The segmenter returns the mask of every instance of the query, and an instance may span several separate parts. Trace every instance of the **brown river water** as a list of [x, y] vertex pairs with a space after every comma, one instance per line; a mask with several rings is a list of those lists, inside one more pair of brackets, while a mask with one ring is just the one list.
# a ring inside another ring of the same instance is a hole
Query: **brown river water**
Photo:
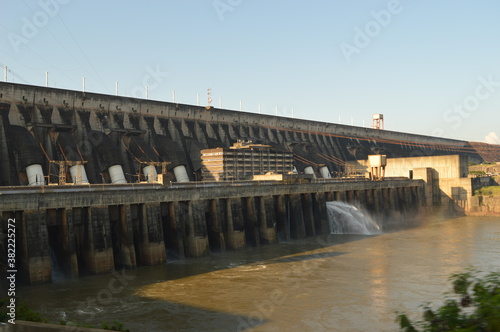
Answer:
[[397, 331], [396, 311], [405, 312], [414, 318], [420, 318], [420, 305], [430, 301], [437, 306], [442, 302], [444, 292], [450, 291], [449, 276], [473, 266], [484, 271], [500, 271], [500, 218], [476, 218], [467, 217], [433, 222], [423, 226], [375, 235], [332, 235], [231, 252], [218, 253], [204, 258], [169, 262], [161, 266], [146, 267], [97, 276], [89, 276], [71, 280], [57, 279], [52, 284], [18, 288], [18, 294], [32, 308], [53, 321], [66, 320], [96, 325], [117, 320], [133, 331]]

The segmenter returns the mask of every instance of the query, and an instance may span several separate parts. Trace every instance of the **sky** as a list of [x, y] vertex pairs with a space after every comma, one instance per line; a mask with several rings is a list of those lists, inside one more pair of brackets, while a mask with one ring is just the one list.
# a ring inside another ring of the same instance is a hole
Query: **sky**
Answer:
[[186, 104], [207, 105], [207, 90], [211, 89], [212, 105], [229, 109], [351, 125], [371, 127], [374, 113], [383, 113], [385, 129], [427, 135], [500, 144], [500, 2], [496, 0], [329, 0], [161, 0], [154, 1], [2, 0], [2, 17], [0, 21], [0, 66], [7, 66], [7, 81], [45, 86], [48, 71], [48, 86], [82, 91], [85, 76], [85, 91], [115, 95], [118, 81], [118, 95], [165, 101], [174, 101]]

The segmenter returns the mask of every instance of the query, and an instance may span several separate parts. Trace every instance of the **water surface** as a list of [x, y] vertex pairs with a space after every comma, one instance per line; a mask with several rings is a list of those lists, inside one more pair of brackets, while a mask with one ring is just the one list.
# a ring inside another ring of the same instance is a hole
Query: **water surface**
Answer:
[[420, 305], [428, 301], [439, 305], [443, 292], [450, 291], [448, 277], [472, 265], [485, 271], [500, 270], [500, 218], [457, 218], [420, 227], [372, 236], [362, 235], [333, 235], [232, 252], [219, 253], [208, 257], [168, 263], [162, 266], [144, 267], [112, 275], [90, 276], [72, 280], [60, 280], [48, 285], [19, 288], [19, 294], [35, 309], [54, 320], [65, 319], [96, 325], [104, 321], [120, 320], [132, 331], [387, 331], [396, 331], [395, 314], [397, 310], [418, 314]]

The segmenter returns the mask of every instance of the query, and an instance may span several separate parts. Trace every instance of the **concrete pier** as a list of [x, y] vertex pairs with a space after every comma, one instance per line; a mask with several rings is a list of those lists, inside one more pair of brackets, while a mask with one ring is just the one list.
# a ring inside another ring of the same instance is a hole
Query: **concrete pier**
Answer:
[[163, 230], [161, 219], [161, 214], [160, 203], [147, 203], [137, 205], [138, 212], [137, 227], [135, 231], [137, 242], [138, 256], [139, 260], [142, 265], [155, 265], [160, 264], [166, 261], [166, 252], [164, 243]]
[[187, 257], [200, 257], [208, 255], [210, 251], [205, 216], [205, 202], [196, 200], [194, 201], [188, 201], [187, 204], [188, 209], [187, 214], [187, 218], [183, 220], [187, 223], [186, 224], [187, 252]]
[[256, 209], [259, 220], [259, 235], [260, 243], [264, 245], [277, 243], [276, 222], [275, 214], [274, 203], [273, 197], [265, 196], [259, 196], [255, 198], [257, 202]]
[[226, 210], [226, 234], [225, 236], [227, 245], [227, 249], [233, 250], [237, 250], [242, 249], [246, 247], [246, 240], [244, 219], [243, 214], [241, 200], [240, 198], [228, 198], [225, 200]]
[[302, 239], [306, 237], [306, 232], [305, 228], [304, 219], [303, 208], [300, 194], [293, 194], [286, 197], [287, 203], [288, 212], [290, 223], [290, 237], [293, 239]]
[[31, 284], [39, 283], [43, 283], [51, 280], [52, 271], [50, 245], [49, 247], [46, 215], [45, 211], [31, 210], [26, 210], [22, 212], [20, 220], [16, 218], [16, 241], [17, 239], [16, 263], [23, 279]]
[[109, 211], [107, 206], [91, 206], [88, 210], [88, 219], [86, 223], [88, 226], [87, 230], [88, 240], [85, 247], [85, 265], [89, 273], [94, 274], [99, 274], [111, 272], [114, 268], [114, 260], [112, 243], [111, 238], [111, 232], [109, 220]]
[[209, 239], [210, 249], [211, 251], [215, 251], [222, 252], [226, 250], [226, 244], [224, 232], [223, 222], [224, 218], [222, 214], [221, 208], [221, 204], [219, 199], [212, 199], [208, 201], [209, 207], [209, 211], [207, 215], [207, 231]]

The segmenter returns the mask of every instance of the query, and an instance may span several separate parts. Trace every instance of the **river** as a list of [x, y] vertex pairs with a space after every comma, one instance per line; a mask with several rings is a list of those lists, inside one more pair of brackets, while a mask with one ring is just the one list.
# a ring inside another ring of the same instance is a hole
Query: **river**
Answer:
[[441, 303], [443, 292], [450, 291], [449, 276], [473, 266], [484, 271], [500, 271], [500, 218], [464, 218], [430, 222], [427, 225], [370, 236], [362, 235], [332, 235], [231, 252], [225, 252], [202, 258], [171, 262], [161, 266], [146, 267], [99, 276], [89, 276], [71, 280], [59, 279], [51, 284], [19, 288], [20, 297], [34, 309], [54, 321], [67, 320], [96, 325], [115, 320], [122, 322], [132, 331], [381, 331], [397, 331], [396, 311], [407, 312], [414, 318], [419, 318], [419, 306], [429, 301], [437, 305]]

